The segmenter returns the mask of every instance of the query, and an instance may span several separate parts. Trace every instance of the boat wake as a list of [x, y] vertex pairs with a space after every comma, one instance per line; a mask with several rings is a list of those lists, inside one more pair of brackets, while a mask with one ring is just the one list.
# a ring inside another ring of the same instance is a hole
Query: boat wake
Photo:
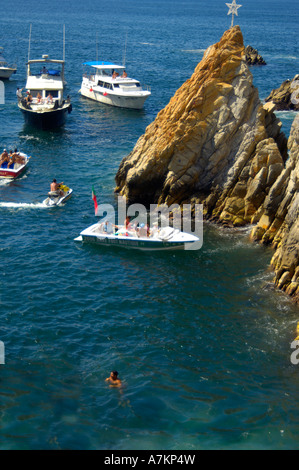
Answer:
[[0, 208], [19, 209], [44, 209], [48, 207], [43, 204], [44, 203], [22, 203], [4, 202], [0, 202]]
[[4, 180], [0, 180], [0, 186], [4, 186], [9, 184], [12, 180], [10, 179], [6, 179]]

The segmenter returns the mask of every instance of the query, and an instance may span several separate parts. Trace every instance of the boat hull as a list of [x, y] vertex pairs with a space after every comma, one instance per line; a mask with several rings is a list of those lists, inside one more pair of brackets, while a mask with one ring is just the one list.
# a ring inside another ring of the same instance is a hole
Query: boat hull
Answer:
[[130, 249], [135, 249], [145, 251], [155, 251], [178, 250], [183, 250], [192, 243], [200, 241], [199, 239], [193, 235], [188, 234], [183, 232], [179, 232], [179, 237], [172, 239], [164, 239], [152, 237], [142, 237], [111, 234], [100, 232], [98, 231], [99, 227], [99, 224], [95, 224], [81, 232], [79, 237], [74, 240], [92, 244], [125, 248]]
[[68, 106], [64, 106], [63, 108], [59, 108], [55, 110], [49, 110], [42, 112], [34, 111], [29, 109], [25, 109], [21, 104], [19, 107], [22, 112], [24, 116], [25, 124], [35, 127], [39, 129], [46, 130], [57, 128], [62, 126], [65, 124], [67, 115], [71, 112], [71, 104]]
[[0, 68], [0, 79], [8, 79], [10, 78], [12, 74], [16, 73], [16, 69], [14, 68]]
[[88, 87], [82, 85], [80, 91], [82, 96], [98, 102], [112, 106], [123, 108], [132, 109], [143, 109], [145, 101], [151, 93], [145, 92], [139, 96], [122, 96], [110, 93], [112, 91], [104, 92], [98, 91], [94, 89], [91, 90], [90, 86]]

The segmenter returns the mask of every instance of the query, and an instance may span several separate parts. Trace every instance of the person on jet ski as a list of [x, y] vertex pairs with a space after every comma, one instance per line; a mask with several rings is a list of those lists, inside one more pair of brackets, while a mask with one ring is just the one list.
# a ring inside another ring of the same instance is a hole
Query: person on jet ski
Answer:
[[63, 196], [64, 194], [64, 193], [60, 188], [60, 186], [64, 183], [57, 183], [57, 180], [54, 178], [50, 186], [50, 193], [51, 191], [52, 195]]

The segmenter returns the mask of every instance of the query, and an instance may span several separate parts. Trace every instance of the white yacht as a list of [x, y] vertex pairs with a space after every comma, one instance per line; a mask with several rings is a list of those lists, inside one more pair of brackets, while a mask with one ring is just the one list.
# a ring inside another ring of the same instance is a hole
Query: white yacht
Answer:
[[110, 105], [123, 108], [138, 109], [142, 108], [146, 99], [152, 94], [148, 86], [143, 89], [139, 81], [128, 77], [124, 66], [115, 64], [110, 62], [106, 62], [95, 61], [82, 64], [89, 67], [91, 71], [88, 75], [84, 73], [80, 91], [81, 95], [96, 101]]
[[15, 65], [9, 66], [4, 57], [3, 56], [3, 49], [4, 48], [0, 47], [0, 79], [8, 79], [10, 78], [12, 74], [16, 73], [17, 69], [17, 68]]
[[64, 80], [64, 60], [58, 60], [50, 59], [48, 55], [43, 55], [41, 59], [33, 60], [29, 60], [27, 64], [27, 77], [26, 86], [27, 92], [25, 97], [18, 99], [18, 105], [23, 114], [27, 124], [43, 129], [49, 129], [62, 126], [65, 122], [67, 114], [72, 111], [72, 107], [69, 96], [65, 100], [63, 94], [65, 81]]

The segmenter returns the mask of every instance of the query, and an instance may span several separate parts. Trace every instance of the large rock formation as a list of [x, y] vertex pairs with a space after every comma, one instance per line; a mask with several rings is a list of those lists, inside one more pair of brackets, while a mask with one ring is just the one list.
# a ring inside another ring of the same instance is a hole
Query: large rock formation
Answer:
[[266, 104], [266, 108], [270, 105], [274, 104], [274, 109], [278, 111], [291, 110], [299, 111], [299, 76], [298, 74], [291, 80], [287, 80], [283, 82], [279, 88], [272, 90], [269, 96], [265, 100]]
[[248, 45], [245, 49], [245, 59], [247, 64], [250, 65], [266, 65], [266, 63], [262, 57], [258, 52], [257, 50], [252, 47], [253, 46]]
[[275, 281], [276, 285], [284, 290], [291, 295], [299, 302], [299, 114], [295, 119], [293, 123], [288, 143], [289, 151], [289, 158], [285, 167], [271, 188], [264, 202], [261, 212], [261, 216], [257, 225], [252, 232], [252, 238], [256, 240], [261, 240], [265, 243], [271, 243], [276, 250], [271, 262], [276, 272]]
[[243, 38], [239, 27], [235, 26], [226, 32], [218, 43], [208, 48], [190, 79], [185, 82], [140, 138], [132, 152], [122, 161], [116, 176], [116, 191], [127, 197], [128, 202], [177, 204], [188, 203], [203, 203], [205, 217], [226, 225], [237, 226], [248, 224], [258, 224], [252, 238], [274, 244], [277, 250], [272, 262], [277, 274], [276, 279], [279, 287], [287, 286], [289, 291], [294, 292], [299, 273], [296, 246], [298, 224], [294, 218], [298, 205], [296, 197], [298, 174], [295, 170], [297, 131], [293, 130], [289, 145], [291, 157], [286, 166], [287, 155], [287, 140], [281, 130], [281, 124], [273, 112], [274, 105], [264, 108], [259, 98], [257, 89], [253, 85], [252, 75], [245, 60]]
[[[244, 224], [249, 221], [262, 203], [273, 180], [282, 169], [286, 155], [286, 139], [280, 131], [281, 124], [271, 111], [265, 111], [259, 99], [258, 92], [252, 83], [252, 75], [245, 61], [243, 39], [239, 26], [236, 26], [225, 32], [219, 43], [209, 47], [191, 78], [184, 83], [167, 105], [158, 115], [154, 122], [148, 126], [145, 133], [138, 141], [134, 149], [122, 162], [116, 176], [117, 187], [116, 191], [126, 196], [130, 202], [137, 201], [145, 203], [163, 203], [170, 204], [193, 200], [204, 203], [206, 215], [236, 225]], [[274, 153], [276, 157], [269, 162], [269, 176], [267, 166], [267, 156]]]

